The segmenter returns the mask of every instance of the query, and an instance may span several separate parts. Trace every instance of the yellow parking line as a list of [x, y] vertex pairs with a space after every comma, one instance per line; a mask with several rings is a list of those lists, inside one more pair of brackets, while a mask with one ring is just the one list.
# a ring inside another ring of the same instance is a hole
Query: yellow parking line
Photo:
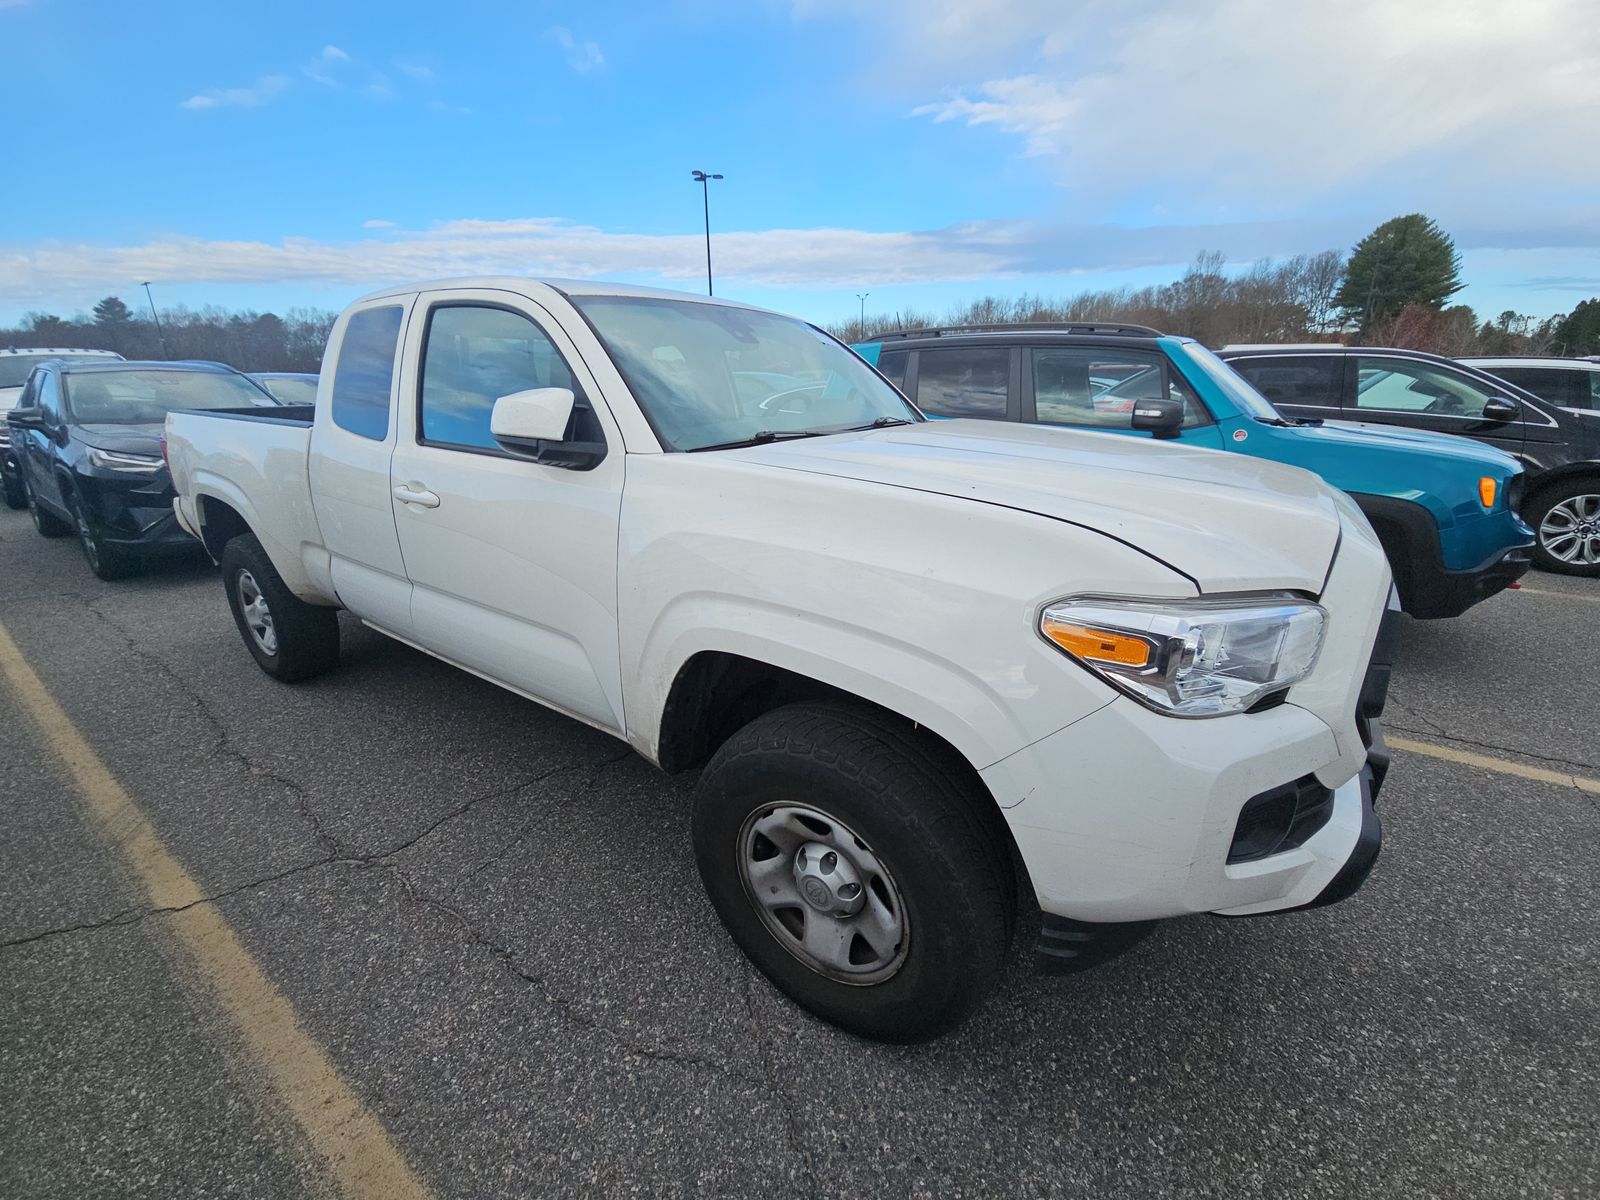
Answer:
[[1525, 587], [1511, 589], [1521, 594], [1570, 600], [1593, 603], [1600, 603], [1600, 596], [1594, 595], [1585, 595], [1559, 591]]
[[426, 1197], [430, 1194], [409, 1167], [381, 1123], [341, 1077], [321, 1046], [302, 1028], [288, 999], [273, 985], [213, 904], [205, 904], [202, 889], [165, 847], [158, 833], [56, 702], [4, 628], [0, 624], [0, 671], [72, 777], [87, 811], [122, 855], [145, 889], [149, 904], [160, 908], [194, 905], [170, 916], [169, 928], [281, 1101], [326, 1164], [340, 1192], [357, 1200]]
[[1386, 739], [1389, 746], [1402, 751], [1424, 755], [1526, 779], [1572, 787], [1600, 796], [1600, 780], [1588, 778], [1545, 768], [1531, 766], [1479, 753], [1397, 737], [1390, 736]]

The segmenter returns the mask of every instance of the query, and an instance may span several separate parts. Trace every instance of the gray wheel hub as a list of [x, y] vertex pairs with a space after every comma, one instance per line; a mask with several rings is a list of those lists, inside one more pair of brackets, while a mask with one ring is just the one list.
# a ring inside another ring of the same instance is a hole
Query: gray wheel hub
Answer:
[[257, 582], [249, 570], [241, 569], [237, 574], [235, 584], [244, 620], [251, 637], [266, 655], [275, 655], [279, 646], [272, 614]]
[[853, 830], [821, 809], [808, 805], [786, 805], [758, 810], [746, 820], [739, 835], [738, 864], [747, 895], [769, 932], [794, 956], [815, 972], [840, 982], [863, 986], [884, 982], [903, 966], [910, 944], [910, 927], [898, 886], [883, 862]]
[[1540, 522], [1539, 537], [1544, 549], [1559, 561], [1577, 565], [1600, 565], [1600, 494], [1584, 494], [1567, 498], [1551, 507]]

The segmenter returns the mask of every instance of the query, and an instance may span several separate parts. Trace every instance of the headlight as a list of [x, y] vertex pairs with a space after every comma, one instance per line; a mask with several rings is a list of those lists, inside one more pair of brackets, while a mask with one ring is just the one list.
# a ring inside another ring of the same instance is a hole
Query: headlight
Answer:
[[162, 470], [163, 462], [159, 455], [149, 455], [119, 452], [90, 448], [88, 455], [90, 463], [95, 467], [114, 471], [136, 473], [154, 473]]
[[1113, 685], [1155, 710], [1179, 717], [1212, 717], [1244, 711], [1263, 697], [1303, 679], [1314, 667], [1325, 630], [1326, 612], [1317, 604], [1274, 595], [1231, 600], [1143, 601], [1093, 597], [1070, 598], [1044, 608], [1039, 627], [1045, 638]]

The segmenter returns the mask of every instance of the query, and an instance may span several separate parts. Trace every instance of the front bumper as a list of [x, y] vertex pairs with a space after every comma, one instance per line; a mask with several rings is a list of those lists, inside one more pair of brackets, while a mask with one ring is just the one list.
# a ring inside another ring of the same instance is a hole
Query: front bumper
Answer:
[[85, 496], [96, 532], [103, 542], [128, 552], [153, 554], [193, 547], [193, 539], [177, 522], [173, 508], [174, 491], [166, 472], [146, 480], [104, 482], [79, 478], [80, 494]]
[[[1374, 806], [1389, 763], [1381, 725], [1399, 609], [1393, 595], [1384, 613], [1349, 611], [1344, 603], [1371, 592], [1371, 571], [1382, 567], [1375, 542], [1371, 562], [1329, 581], [1342, 603], [1328, 605], [1342, 628], [1331, 628], [1323, 656], [1335, 655], [1311, 692], [1269, 710], [1208, 721], [1176, 721], [1121, 699], [982, 772], [997, 797], [1022, 779], [1033, 791], [1004, 810], [1044, 915], [1039, 960], [1049, 970], [1075, 970], [1091, 964], [1098, 952], [1093, 926], [1136, 924], [1186, 914], [1258, 915], [1334, 903], [1358, 890], [1376, 859], [1382, 835]], [[1305, 705], [1337, 699], [1343, 719]], [[1280, 813], [1281, 827], [1262, 835], [1263, 813]], [[1353, 677], [1345, 664], [1358, 655], [1369, 663], [1364, 673]], [[1124, 929], [1115, 938], [1137, 937], [1138, 928]]]
[[1485, 562], [1471, 569], [1456, 571], [1438, 567], [1432, 571], [1415, 573], [1412, 578], [1406, 606], [1407, 612], [1420, 619], [1448, 618], [1459, 615], [1477, 603], [1503, 590], [1523, 576], [1531, 566], [1532, 542], [1493, 553]]

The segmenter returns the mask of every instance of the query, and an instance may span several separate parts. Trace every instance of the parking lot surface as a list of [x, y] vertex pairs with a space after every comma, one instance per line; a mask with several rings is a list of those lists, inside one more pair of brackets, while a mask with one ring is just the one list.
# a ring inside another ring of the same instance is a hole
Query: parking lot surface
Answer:
[[[367, 1177], [318, 1141], [333, 1120], [284, 1090], [282, 1072], [327, 1067], [418, 1190], [444, 1196], [617, 1194], [827, 1196], [1592, 1196], [1600, 1193], [1600, 794], [1581, 785], [1600, 776], [1600, 584], [1537, 574], [1453, 622], [1406, 623], [1387, 726], [1403, 742], [1381, 800], [1386, 846], [1371, 882], [1349, 903], [1283, 918], [1170, 922], [1123, 960], [1077, 978], [1035, 978], [1022, 946], [1000, 992], [959, 1032], [927, 1047], [877, 1047], [836, 1032], [795, 1009], [744, 963], [702, 897], [688, 841], [689, 778], [668, 778], [609, 738], [346, 621], [343, 669], [309, 684], [287, 688], [264, 677], [241, 647], [213, 570], [178, 564], [117, 585], [93, 579], [73, 542], [41, 540], [23, 514], [0, 510], [0, 628], [109, 776], [97, 818], [84, 795], [85, 766], [40, 731], [37, 702], [0, 683], [0, 1196], [334, 1195]], [[151, 904], [146, 829], [198, 893], [171, 912]], [[222, 930], [258, 970], [197, 971], [194, 947]], [[292, 1006], [294, 1030], [259, 1033], [274, 995]]]

